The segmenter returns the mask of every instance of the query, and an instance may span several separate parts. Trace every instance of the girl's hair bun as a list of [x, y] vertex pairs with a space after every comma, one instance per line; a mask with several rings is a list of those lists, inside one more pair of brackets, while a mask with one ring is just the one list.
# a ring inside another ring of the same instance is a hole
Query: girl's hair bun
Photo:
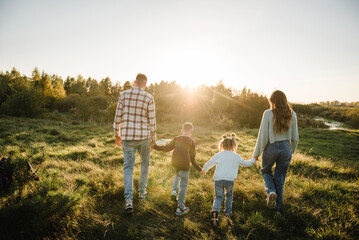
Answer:
[[236, 138], [236, 134], [235, 133], [231, 133], [232, 138]]
[[228, 137], [225, 135], [223, 135], [222, 138], [225, 139]]

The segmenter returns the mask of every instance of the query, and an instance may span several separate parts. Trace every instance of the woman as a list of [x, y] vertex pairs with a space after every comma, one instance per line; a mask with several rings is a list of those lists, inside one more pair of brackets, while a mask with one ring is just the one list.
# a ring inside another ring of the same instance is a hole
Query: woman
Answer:
[[[253, 157], [257, 160], [259, 156], [263, 153], [262, 160], [262, 167], [261, 171], [267, 194], [267, 206], [272, 209], [275, 209], [277, 214], [280, 214], [283, 198], [283, 188], [287, 170], [291, 161], [292, 155], [295, 151], [298, 143], [299, 138], [296, 115], [289, 104], [285, 95], [282, 91], [276, 90], [272, 94], [269, 100], [270, 105], [270, 109], [266, 110], [263, 114], [262, 120]], [[272, 168], [275, 163], [276, 165], [273, 176]]]

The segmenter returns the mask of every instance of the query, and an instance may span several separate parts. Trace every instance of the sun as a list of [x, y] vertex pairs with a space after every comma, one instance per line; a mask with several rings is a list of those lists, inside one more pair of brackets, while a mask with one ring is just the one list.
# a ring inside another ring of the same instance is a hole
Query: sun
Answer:
[[182, 87], [194, 90], [201, 85], [213, 85], [221, 79], [220, 76], [221, 72], [226, 72], [222, 64], [218, 60], [214, 53], [206, 49], [199, 47], [196, 48], [192, 47], [186, 47], [181, 49], [173, 50], [163, 55], [157, 61], [158, 66], [156, 69], [161, 76], [161, 79], [168, 81], [174, 81]]

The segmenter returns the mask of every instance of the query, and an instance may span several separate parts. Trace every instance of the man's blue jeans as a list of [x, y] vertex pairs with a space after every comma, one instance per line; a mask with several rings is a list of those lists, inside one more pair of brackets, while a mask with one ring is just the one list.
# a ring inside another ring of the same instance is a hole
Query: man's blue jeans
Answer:
[[217, 180], [216, 182], [215, 180], [215, 197], [212, 211], [215, 211], [220, 212], [220, 209], [224, 195], [225, 194], [226, 195], [225, 210], [225, 214], [231, 214], [232, 212], [232, 205], [233, 195], [234, 181], [221, 180]]
[[174, 168], [173, 168], [175, 172], [175, 178], [173, 184], [173, 190], [177, 192], [178, 193], [180, 187], [180, 190], [178, 198], [178, 207], [180, 208], [184, 208], [185, 206], [185, 202], [186, 192], [188, 184], [189, 178], [189, 171], [178, 171]]
[[[265, 186], [267, 194], [274, 191], [277, 195], [276, 206], [276, 211], [280, 210], [282, 206], [283, 196], [283, 190], [286, 174], [292, 158], [291, 145], [289, 141], [279, 141], [267, 145], [263, 153], [262, 160], [262, 167], [261, 171]], [[275, 163], [276, 165], [274, 175], [273, 174], [272, 168]]]
[[139, 193], [146, 194], [147, 181], [148, 177], [149, 166], [150, 154], [150, 139], [143, 140], [122, 140], [123, 149], [124, 155], [124, 163], [123, 167], [124, 173], [124, 196], [126, 200], [133, 199], [133, 175], [134, 167], [135, 163], [136, 151], [138, 151], [140, 156], [141, 162], [141, 170], [139, 184]]

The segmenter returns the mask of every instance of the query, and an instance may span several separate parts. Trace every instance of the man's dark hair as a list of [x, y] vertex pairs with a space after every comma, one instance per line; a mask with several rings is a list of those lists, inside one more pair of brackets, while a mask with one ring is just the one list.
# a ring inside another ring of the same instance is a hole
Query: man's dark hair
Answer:
[[193, 124], [191, 122], [187, 122], [182, 125], [182, 130], [186, 132], [193, 130], [194, 128]]
[[147, 78], [145, 74], [143, 74], [139, 73], [136, 77], [136, 81], [137, 85], [141, 87], [145, 85], [147, 81]]

